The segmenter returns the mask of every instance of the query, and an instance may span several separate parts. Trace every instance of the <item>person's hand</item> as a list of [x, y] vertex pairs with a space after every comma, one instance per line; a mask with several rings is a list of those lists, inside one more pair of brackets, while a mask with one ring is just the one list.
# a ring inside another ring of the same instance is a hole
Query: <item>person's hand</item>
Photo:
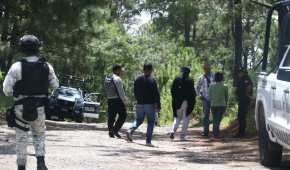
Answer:
[[155, 112], [159, 113], [161, 109], [160, 108], [158, 104], [155, 104]]
[[224, 116], [229, 115], [227, 107], [224, 112]]
[[127, 111], [127, 109], [129, 104], [127, 96], [124, 101], [122, 102], [124, 102], [124, 106]]
[[204, 100], [204, 97], [202, 96], [197, 97], [201, 100]]

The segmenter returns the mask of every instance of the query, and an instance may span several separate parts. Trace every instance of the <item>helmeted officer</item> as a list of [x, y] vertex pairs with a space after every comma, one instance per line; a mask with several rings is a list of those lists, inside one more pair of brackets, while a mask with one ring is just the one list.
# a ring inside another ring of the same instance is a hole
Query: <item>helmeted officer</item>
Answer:
[[19, 40], [20, 50], [26, 56], [21, 61], [14, 63], [9, 70], [5, 78], [3, 85], [3, 91], [6, 96], [14, 96], [15, 103], [14, 104], [14, 110], [16, 117], [15, 119], [16, 123], [15, 127], [16, 133], [16, 149], [18, 170], [26, 170], [27, 150], [27, 145], [28, 131], [31, 130], [37, 161], [37, 170], [47, 170], [45, 163], [45, 132], [46, 128], [45, 123], [45, 107], [47, 100], [49, 88], [56, 88], [59, 86], [59, 82], [54, 72], [53, 67], [42, 58], [39, 57], [39, 48], [41, 44], [37, 37], [33, 35], [25, 35]]
[[246, 70], [242, 68], [239, 71], [237, 84], [236, 87], [236, 94], [238, 102], [238, 113], [239, 129], [238, 133], [234, 136], [237, 138], [243, 137], [245, 136], [246, 122], [247, 112], [248, 114], [251, 102], [253, 88], [253, 84]]

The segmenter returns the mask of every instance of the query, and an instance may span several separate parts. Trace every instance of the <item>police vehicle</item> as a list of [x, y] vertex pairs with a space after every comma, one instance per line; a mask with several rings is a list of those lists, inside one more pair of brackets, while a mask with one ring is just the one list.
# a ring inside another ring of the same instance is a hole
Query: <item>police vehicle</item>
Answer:
[[64, 120], [65, 118], [69, 118], [77, 122], [81, 122], [86, 118], [93, 118], [98, 119], [99, 117], [100, 112], [99, 110], [100, 106], [100, 102], [98, 100], [100, 94], [98, 93], [92, 93], [84, 94], [82, 90], [80, 88], [76, 88], [69, 86], [60, 86], [60, 87], [54, 90], [50, 96], [49, 99], [47, 110], [47, 116], [46, 114], [47, 119], [53, 119]]
[[[277, 166], [281, 163], [283, 148], [290, 149], [290, 0], [285, 0], [283, 1], [279, 1], [272, 5], [263, 5], [269, 8], [266, 28], [266, 32], [263, 58], [261, 62], [262, 64], [262, 71], [258, 77], [258, 84], [257, 91], [255, 115], [259, 138], [260, 161], [264, 166]], [[271, 28], [273, 28], [273, 18], [275, 18], [278, 23], [278, 40], [277, 63], [275, 69], [267, 69], [269, 64], [268, 55], [270, 37], [276, 35], [271, 35]]]

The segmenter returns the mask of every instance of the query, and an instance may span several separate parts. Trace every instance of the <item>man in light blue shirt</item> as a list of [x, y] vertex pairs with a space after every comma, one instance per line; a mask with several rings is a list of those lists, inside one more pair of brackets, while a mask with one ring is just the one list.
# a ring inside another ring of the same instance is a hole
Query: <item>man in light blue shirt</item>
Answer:
[[209, 63], [205, 63], [203, 67], [204, 71], [204, 74], [200, 77], [198, 82], [197, 85], [197, 93], [200, 97], [202, 99], [203, 105], [203, 111], [204, 115], [203, 120], [203, 131], [202, 136], [203, 136], [207, 137], [209, 134], [209, 125], [210, 121], [209, 120], [210, 112], [210, 108], [209, 91], [209, 87], [212, 82], [214, 82], [214, 75], [211, 71], [211, 66]]

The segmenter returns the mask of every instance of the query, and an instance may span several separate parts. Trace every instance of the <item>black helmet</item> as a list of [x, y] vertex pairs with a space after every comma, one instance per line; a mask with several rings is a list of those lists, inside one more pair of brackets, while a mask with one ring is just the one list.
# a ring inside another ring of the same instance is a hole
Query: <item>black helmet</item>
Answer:
[[39, 48], [41, 44], [39, 40], [36, 36], [32, 35], [23, 35], [25, 36], [21, 37], [19, 43], [21, 52], [23, 52], [23, 53], [31, 55], [32, 54], [37, 54], [39, 50]]

